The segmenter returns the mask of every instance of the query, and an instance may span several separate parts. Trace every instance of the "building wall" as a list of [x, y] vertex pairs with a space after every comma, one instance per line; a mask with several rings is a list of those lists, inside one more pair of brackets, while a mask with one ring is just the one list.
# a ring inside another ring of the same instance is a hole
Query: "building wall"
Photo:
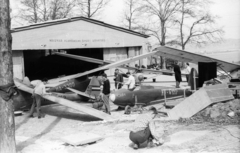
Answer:
[[16, 51], [13, 51], [12, 55], [13, 61], [13, 70], [14, 78], [23, 79], [24, 75], [25, 75], [24, 72], [24, 62], [23, 55], [23, 51], [19, 51], [20, 50]]
[[[103, 55], [104, 53], [104, 60], [112, 61], [114, 62], [126, 59], [128, 58], [127, 48], [125, 47], [121, 48], [104, 48]], [[115, 67], [114, 69], [110, 69], [104, 72], [109, 76], [112, 75], [114, 75]], [[121, 71], [125, 72], [126, 70], [121, 69]]]
[[12, 33], [13, 41], [13, 47], [12, 45], [13, 50], [34, 50], [57, 49], [65, 49], [88, 48], [115, 48], [136, 46], [140, 46], [148, 40], [141, 36], [126, 32], [111, 28], [103, 26], [80, 20], [78, 21], [70, 22], [48, 26], [39, 27], [34, 29], [28, 28], [22, 31], [14, 31], [14, 29]]
[[[114, 48], [104, 48], [104, 60], [107, 60], [115, 62], [125, 59], [137, 56], [143, 53], [147, 53], [147, 52], [144, 47], [144, 45], [142, 46], [132, 47]], [[142, 59], [144, 60], [136, 61], [128, 64], [130, 65], [128, 66], [135, 67], [135, 64], [140, 65], [145, 65], [146, 67], [147, 59]], [[114, 75], [115, 68], [106, 71], [104, 72], [108, 75]], [[128, 70], [120, 68], [119, 68], [122, 72], [126, 73]]]

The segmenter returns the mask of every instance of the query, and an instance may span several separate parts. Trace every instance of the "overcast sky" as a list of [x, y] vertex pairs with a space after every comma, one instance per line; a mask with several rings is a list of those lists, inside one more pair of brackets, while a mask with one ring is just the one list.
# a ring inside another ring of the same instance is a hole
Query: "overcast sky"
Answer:
[[[218, 21], [218, 25], [222, 27], [223, 25], [225, 32], [225, 38], [230, 39], [228, 38], [236, 39], [240, 39], [240, 0], [212, 0], [213, 4], [209, 8], [211, 12], [215, 15], [219, 16], [220, 18]], [[102, 18], [103, 21], [112, 24], [116, 25], [120, 24], [120, 19], [124, 8], [123, 4], [124, 4], [123, 0], [111, 0], [111, 2], [108, 7], [104, 14], [104, 18]]]
[[[225, 31], [225, 35], [224, 38], [227, 39], [240, 39], [240, 0], [211, 0], [215, 3], [211, 5], [210, 10], [214, 15], [218, 15], [220, 18], [218, 21], [218, 26], [223, 26]], [[115, 25], [120, 26], [121, 16], [123, 12], [124, 6], [124, 0], [111, 0], [108, 7], [106, 9], [103, 13], [103, 15], [101, 18], [101, 20], [107, 23]], [[18, 7], [18, 4], [19, 0], [10, 0], [11, 6], [13, 10]]]

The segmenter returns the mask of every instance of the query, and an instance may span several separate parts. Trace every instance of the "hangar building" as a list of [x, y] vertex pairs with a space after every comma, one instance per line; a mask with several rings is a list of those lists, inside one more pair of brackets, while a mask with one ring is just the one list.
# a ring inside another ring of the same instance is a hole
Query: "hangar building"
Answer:
[[[82, 72], [98, 67], [99, 65], [59, 56], [52, 54], [57, 51], [66, 52], [71, 54], [95, 58], [103, 60], [117, 61], [138, 55], [148, 51], [147, 40], [148, 36], [137, 32], [115, 26], [99, 21], [82, 17], [75, 17], [72, 18], [57, 20], [20, 27], [12, 29], [13, 45], [12, 43], [13, 57], [13, 64], [14, 76], [21, 79], [25, 76], [29, 76], [30, 80], [35, 79], [40, 79], [44, 77], [52, 78], [62, 75], [68, 75]], [[147, 65], [147, 58], [146, 60], [138, 61], [138, 65]], [[106, 71], [108, 75], [112, 75], [114, 70]], [[132, 67], [135, 63], [131, 63]]]

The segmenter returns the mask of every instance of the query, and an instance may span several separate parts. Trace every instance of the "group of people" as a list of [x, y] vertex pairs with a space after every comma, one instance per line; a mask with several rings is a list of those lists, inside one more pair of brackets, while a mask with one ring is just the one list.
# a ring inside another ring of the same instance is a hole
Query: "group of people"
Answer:
[[[32, 94], [33, 99], [33, 103], [30, 112], [30, 117], [33, 117], [33, 114], [36, 106], [36, 108], [38, 118], [44, 117], [44, 115], [40, 113], [40, 109], [42, 97], [42, 95], [47, 94], [48, 94], [45, 89], [45, 85], [47, 82], [47, 80], [46, 79], [42, 80], [36, 80], [31, 82], [31, 85], [35, 86]], [[127, 85], [128, 86], [128, 90], [133, 91], [135, 88], [135, 79], [133, 75], [129, 72], [126, 73], [127, 77], [128, 77], [128, 81], [124, 83], [123, 76], [119, 71], [119, 69], [115, 69], [115, 80], [114, 78], [115, 84], [115, 89], [121, 89], [123, 85]], [[100, 95], [100, 96], [106, 107], [107, 113], [111, 114], [110, 113], [110, 111], [108, 101], [109, 96], [110, 92], [110, 82], [108, 79], [106, 74], [104, 72], [102, 75], [102, 91]], [[182, 82], [181, 72], [180, 67], [177, 63], [175, 63], [172, 65], [175, 73], [176, 87], [176, 88], [180, 88], [180, 82]], [[190, 73], [191, 69], [191, 68], [189, 65], [189, 63], [186, 63], [187, 67], [186, 68], [188, 74]], [[187, 82], [189, 79], [189, 75], [187, 75]]]
[[[162, 138], [157, 136], [154, 123], [154, 119], [157, 114], [157, 111], [155, 107], [151, 107], [147, 113], [139, 115], [136, 119], [134, 123], [133, 127], [129, 135], [130, 140], [133, 142], [133, 147], [134, 149], [138, 149], [142, 143], [147, 142], [148, 147], [157, 146], [162, 144], [163, 143], [163, 139]], [[45, 85], [47, 82], [47, 80], [36, 80], [31, 82], [31, 85], [35, 87], [34, 88], [32, 95], [33, 99], [33, 103], [30, 112], [29, 117], [33, 117], [34, 112], [35, 108], [37, 112], [37, 118], [41, 118], [45, 116], [40, 111], [42, 96], [46, 94], [51, 94], [46, 92]], [[100, 97], [101, 97], [106, 109], [106, 112], [110, 114], [110, 110], [108, 98], [110, 93], [110, 82], [106, 74], [104, 72], [102, 75], [102, 92], [100, 93]], [[124, 85], [128, 85], [128, 89], [130, 90], [134, 90], [135, 86], [135, 80], [134, 78], [129, 72], [127, 73], [128, 77], [128, 81], [125, 83], [123, 83], [123, 77], [121, 73], [120, 74], [118, 69], [116, 69], [115, 72], [115, 86], [118, 90], [119, 89]]]
[[[36, 109], [37, 115], [35, 115], [39, 118], [45, 117], [43, 116], [45, 115], [40, 112], [41, 100], [42, 102], [42, 96], [44, 95], [51, 94], [46, 92], [45, 85], [47, 83], [47, 79], [42, 79], [44, 80], [37, 80], [31, 81], [31, 85], [34, 87], [32, 95], [33, 101], [33, 103], [31, 107], [29, 116], [32, 117], [34, 117], [34, 113]], [[100, 93], [100, 97], [101, 99], [104, 103], [106, 110], [106, 112], [110, 114], [110, 109], [108, 100], [110, 92], [110, 82], [106, 74], [104, 72], [102, 75], [102, 92]], [[123, 77], [121, 73], [119, 73], [119, 69], [116, 69], [115, 72], [115, 88], [118, 89], [122, 88], [123, 85], [127, 85], [129, 90], [131, 90], [131, 91], [135, 89], [135, 79], [131, 74], [130, 72], [127, 73], [128, 79], [128, 80], [125, 84], [123, 81]]]
[[[175, 74], [176, 86], [176, 88], [180, 88], [180, 83], [182, 82], [181, 71], [180, 67], [178, 63], [174, 63], [173, 65], [172, 63], [173, 70]], [[190, 67], [189, 63], [186, 63], [186, 67], [187, 75], [186, 74], [187, 83], [189, 80], [189, 75], [191, 71], [191, 67]]]
[[121, 89], [123, 85], [127, 85], [129, 90], [132, 91], [135, 89], [135, 79], [133, 75], [132, 76], [130, 72], [127, 72], [126, 74], [128, 78], [128, 80], [125, 84], [123, 81], [123, 76], [119, 71], [119, 69], [115, 69], [115, 80], [114, 78], [115, 84], [115, 89]]

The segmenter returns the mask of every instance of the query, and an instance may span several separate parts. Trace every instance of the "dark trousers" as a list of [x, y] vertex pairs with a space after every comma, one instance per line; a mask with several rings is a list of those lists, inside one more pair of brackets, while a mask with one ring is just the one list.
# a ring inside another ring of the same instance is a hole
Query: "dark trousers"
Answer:
[[189, 80], [189, 73], [188, 75], [187, 73], [186, 78], [187, 84]]
[[152, 139], [153, 139], [153, 135], [152, 137], [149, 127], [148, 127], [144, 130], [136, 132], [132, 132], [131, 130], [130, 135], [129, 137], [132, 142], [138, 145], [138, 146], [151, 138]]
[[111, 114], [110, 111], [111, 111], [110, 108], [109, 99], [109, 95], [104, 95], [103, 93], [102, 98], [102, 100], [104, 103], [105, 108], [106, 112], [106, 113]]
[[32, 116], [33, 116], [33, 114], [36, 106], [37, 116], [40, 117], [41, 117], [40, 110], [42, 97], [40, 95], [34, 94], [33, 95], [33, 102], [30, 110], [30, 114], [28, 115]]
[[115, 89], [121, 89], [122, 87], [122, 83], [119, 82], [115, 82]]

